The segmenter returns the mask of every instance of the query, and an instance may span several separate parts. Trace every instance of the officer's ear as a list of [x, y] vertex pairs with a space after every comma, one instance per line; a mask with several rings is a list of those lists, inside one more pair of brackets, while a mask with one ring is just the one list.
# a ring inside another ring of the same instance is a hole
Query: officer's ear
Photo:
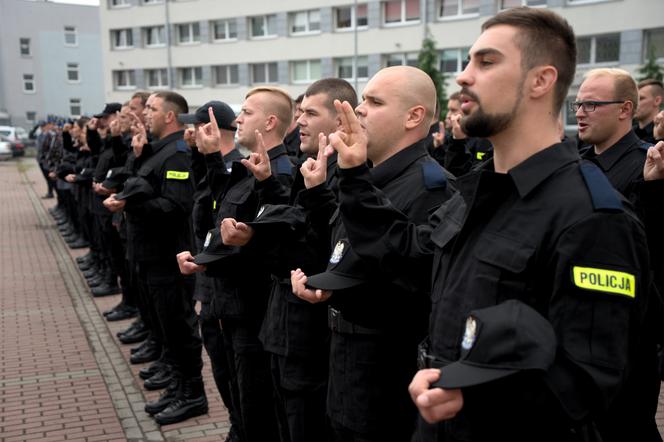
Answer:
[[278, 118], [273, 114], [268, 116], [265, 122], [265, 132], [269, 132], [274, 130], [277, 127], [278, 123]]
[[421, 125], [426, 116], [426, 111], [425, 107], [421, 105], [417, 105], [410, 108], [407, 112], [407, 116], [405, 124], [406, 129], [412, 129]]
[[619, 120], [623, 120], [627, 119], [632, 120], [634, 115], [635, 109], [635, 107], [633, 102], [629, 100], [627, 100], [621, 105], [620, 109]]

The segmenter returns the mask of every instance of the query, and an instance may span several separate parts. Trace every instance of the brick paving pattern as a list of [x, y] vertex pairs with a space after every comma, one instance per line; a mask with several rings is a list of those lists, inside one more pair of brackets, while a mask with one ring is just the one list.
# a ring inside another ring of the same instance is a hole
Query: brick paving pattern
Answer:
[[[103, 441], [184, 440], [201, 442], [223, 441], [229, 428], [228, 415], [214, 386], [208, 358], [204, 352], [204, 377], [210, 410], [208, 415], [160, 428], [143, 410], [145, 401], [156, 398], [159, 393], [142, 390], [138, 370], [144, 365], [132, 365], [128, 362], [130, 346], [118, 344], [115, 333], [126, 328], [132, 320], [107, 323], [100, 313], [119, 303], [120, 295], [92, 299], [73, 258], [85, 251], [70, 251], [60, 237], [53, 220], [46, 211], [55, 201], [38, 199], [47, 189], [33, 159], [26, 158], [16, 162], [0, 162], [0, 442], [33, 440], [56, 441]], [[664, 387], [656, 419], [660, 433], [664, 435]]]
[[145, 392], [137, 372], [145, 365], [132, 365], [128, 362], [130, 346], [120, 345], [115, 337], [115, 332], [126, 328], [132, 320], [107, 323], [100, 313], [120, 302], [120, 295], [92, 299], [73, 258], [86, 251], [70, 251], [60, 237], [54, 222], [46, 210], [54, 204], [54, 200], [42, 200], [38, 197], [46, 192], [45, 183], [33, 159], [26, 158], [19, 161], [0, 162], [0, 315], [0, 442], [33, 440], [122, 441], [158, 441], [165, 440], [224, 441], [229, 426], [227, 413], [215, 388], [206, 353], [204, 375], [210, 410], [208, 415], [160, 428], [143, 410], [145, 401], [156, 398], [160, 392]]

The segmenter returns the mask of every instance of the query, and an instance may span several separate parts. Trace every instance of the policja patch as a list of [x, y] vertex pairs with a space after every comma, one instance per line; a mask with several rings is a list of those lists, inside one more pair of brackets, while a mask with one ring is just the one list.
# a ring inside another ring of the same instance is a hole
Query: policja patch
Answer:
[[573, 281], [576, 286], [583, 289], [621, 295], [634, 299], [636, 292], [636, 280], [635, 275], [624, 272], [598, 268], [573, 266]]

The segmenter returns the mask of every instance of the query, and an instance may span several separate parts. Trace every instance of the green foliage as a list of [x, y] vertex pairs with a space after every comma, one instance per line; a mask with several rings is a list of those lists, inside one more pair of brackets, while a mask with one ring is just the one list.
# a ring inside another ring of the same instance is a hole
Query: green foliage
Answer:
[[655, 49], [653, 45], [650, 45], [648, 52], [648, 57], [645, 64], [640, 68], [638, 70], [639, 76], [637, 81], [641, 81], [647, 79], [655, 79], [659, 81], [663, 81], [664, 75], [664, 70], [661, 65], [657, 63], [655, 55]]
[[447, 111], [447, 99], [445, 91], [445, 75], [438, 68], [438, 55], [436, 49], [435, 42], [431, 37], [427, 37], [423, 40], [421, 49], [418, 55], [418, 67], [429, 75], [433, 81], [436, 88], [440, 115], [444, 116]]

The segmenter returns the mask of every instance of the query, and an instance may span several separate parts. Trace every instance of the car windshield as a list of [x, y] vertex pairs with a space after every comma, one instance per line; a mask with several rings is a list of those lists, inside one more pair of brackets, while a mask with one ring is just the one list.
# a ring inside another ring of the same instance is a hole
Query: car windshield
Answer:
[[4, 136], [8, 136], [12, 133], [10, 131], [6, 130], [0, 130], [0, 135]]

